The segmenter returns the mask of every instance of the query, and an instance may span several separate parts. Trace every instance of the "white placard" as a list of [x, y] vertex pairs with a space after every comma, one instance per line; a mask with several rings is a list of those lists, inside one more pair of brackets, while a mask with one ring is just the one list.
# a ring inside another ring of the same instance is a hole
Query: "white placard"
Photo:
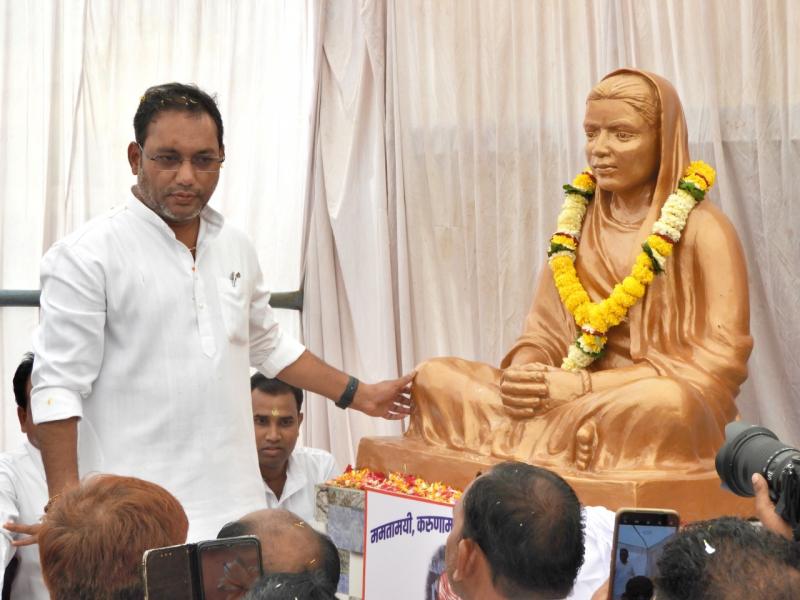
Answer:
[[442, 504], [422, 499], [379, 491], [367, 490], [365, 508], [364, 571], [363, 600], [424, 600], [429, 597], [428, 590], [444, 566], [443, 549], [452, 526], [453, 508], [450, 504]]

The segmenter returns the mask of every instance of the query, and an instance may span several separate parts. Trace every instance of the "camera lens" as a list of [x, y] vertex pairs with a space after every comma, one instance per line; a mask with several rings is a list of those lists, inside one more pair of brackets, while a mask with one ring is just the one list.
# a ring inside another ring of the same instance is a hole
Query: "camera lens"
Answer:
[[768, 481], [773, 497], [777, 497], [781, 491], [775, 487], [780, 485], [780, 474], [791, 461], [793, 456], [798, 456], [798, 450], [787, 446], [771, 431], [763, 427], [750, 425], [739, 421], [728, 423], [725, 429], [726, 440], [716, 457], [716, 469], [721, 480], [734, 493], [741, 496], [754, 496], [751, 478], [754, 473], [763, 474]]

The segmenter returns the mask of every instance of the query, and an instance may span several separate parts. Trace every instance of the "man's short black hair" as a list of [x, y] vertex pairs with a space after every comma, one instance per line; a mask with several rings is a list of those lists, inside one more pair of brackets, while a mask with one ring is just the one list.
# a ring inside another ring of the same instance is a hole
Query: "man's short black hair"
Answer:
[[318, 532], [320, 545], [320, 564], [318, 569], [319, 573], [319, 578], [323, 586], [335, 595], [341, 574], [341, 568], [340, 557], [337, 549], [331, 538], [327, 535]]
[[736, 517], [722, 517], [717, 519], [689, 524], [665, 545], [658, 563], [658, 575], [655, 580], [657, 597], [663, 600], [741, 600], [755, 598], [769, 598], [773, 600], [788, 600], [796, 598], [800, 578], [798, 552], [789, 541], [767, 530]]
[[136, 142], [143, 147], [146, 139], [148, 126], [160, 112], [174, 110], [188, 112], [197, 114], [206, 113], [211, 117], [217, 127], [217, 140], [221, 150], [223, 146], [223, 124], [220, 112], [214, 98], [194, 85], [173, 82], [154, 86], [147, 89], [141, 99], [133, 120]]
[[335, 590], [331, 591], [320, 579], [318, 573], [312, 572], [304, 572], [302, 573], [276, 573], [264, 575], [249, 591], [243, 600], [335, 600]]
[[621, 600], [651, 600], [653, 595], [654, 587], [652, 581], [647, 576], [638, 576], [638, 575], [631, 578], [626, 582], [625, 589], [621, 597]]
[[257, 372], [251, 376], [251, 392], [256, 389], [268, 395], [274, 396], [288, 393], [294, 395], [297, 406], [298, 413], [302, 411], [303, 393], [301, 389], [286, 383], [278, 379], [268, 378], [259, 372]]
[[22, 360], [17, 368], [13, 377], [13, 389], [16, 402], [19, 408], [28, 411], [30, 398], [27, 393], [27, 382], [31, 376], [34, 359], [33, 353], [29, 352], [24, 355]]
[[561, 477], [545, 469], [518, 462], [506, 462], [495, 466], [486, 474], [473, 481], [462, 500], [463, 522], [462, 537], [474, 540], [484, 553], [491, 569], [493, 585], [507, 597], [517, 597], [534, 593], [552, 597], [564, 597], [570, 593], [584, 558], [584, 532], [581, 505], [574, 491]]
[[234, 521], [225, 524], [220, 530], [217, 535], [217, 539], [238, 537], [252, 534], [251, 528], [241, 521]]

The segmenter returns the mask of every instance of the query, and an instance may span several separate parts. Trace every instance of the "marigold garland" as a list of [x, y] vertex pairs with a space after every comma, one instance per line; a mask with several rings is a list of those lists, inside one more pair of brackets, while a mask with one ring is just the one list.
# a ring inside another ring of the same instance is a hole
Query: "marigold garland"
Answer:
[[326, 482], [330, 485], [361, 490], [374, 489], [413, 496], [443, 503], [455, 504], [462, 494], [461, 490], [456, 489], [439, 482], [431, 483], [409, 474], [397, 472], [393, 472], [388, 475], [367, 469], [353, 469], [349, 464], [344, 473]]
[[607, 342], [606, 332], [626, 318], [628, 310], [644, 296], [647, 286], [655, 276], [665, 270], [666, 261], [681, 236], [691, 210], [704, 198], [705, 194], [714, 184], [715, 170], [703, 161], [694, 161], [688, 167], [676, 190], [669, 197], [634, 263], [630, 275], [615, 285], [609, 297], [598, 303], [593, 303], [581, 283], [574, 265], [588, 203], [592, 200], [596, 187], [595, 178], [588, 169], [579, 174], [570, 184], [564, 185], [565, 199], [557, 223], [557, 230], [551, 238], [548, 254], [549, 262], [561, 300], [574, 318], [579, 330], [577, 339], [570, 346], [561, 366], [564, 370], [577, 371], [587, 367], [602, 354]]

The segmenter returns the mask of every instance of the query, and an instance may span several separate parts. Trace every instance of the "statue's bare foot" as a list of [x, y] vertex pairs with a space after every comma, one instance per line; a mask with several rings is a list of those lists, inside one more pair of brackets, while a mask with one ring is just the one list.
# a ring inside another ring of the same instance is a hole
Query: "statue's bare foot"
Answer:
[[596, 427], [593, 420], [589, 420], [580, 427], [576, 434], [576, 446], [575, 461], [576, 467], [580, 470], [588, 470], [593, 459], [598, 442]]

